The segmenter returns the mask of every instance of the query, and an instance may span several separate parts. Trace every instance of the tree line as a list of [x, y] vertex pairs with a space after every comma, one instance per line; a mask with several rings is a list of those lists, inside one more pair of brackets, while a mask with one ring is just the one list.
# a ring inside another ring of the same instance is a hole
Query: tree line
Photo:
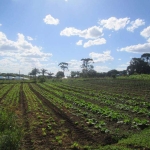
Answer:
[[150, 74], [150, 53], [146, 53], [142, 54], [140, 58], [132, 58], [130, 62], [130, 64], [127, 68], [127, 72], [129, 75], [136, 74], [134, 73], [139, 74]]
[[[93, 63], [94, 63], [93, 59], [89, 58], [81, 58], [82, 64], [80, 67], [82, 68], [82, 71], [72, 71], [71, 70], [70, 77], [114, 77], [114, 78], [118, 75], [124, 75], [141, 74], [150, 74], [150, 53], [143, 53], [140, 58], [132, 58], [129, 64], [129, 65], [126, 70], [119, 71], [115, 69], [113, 69], [107, 72], [98, 72], [94, 70], [94, 68]], [[43, 69], [33, 68], [29, 74], [28, 74], [30, 78], [34, 78], [36, 81], [37, 75], [39, 76], [38, 77], [41, 81], [45, 81], [45, 74], [47, 74], [46, 77], [48, 78], [52, 78], [54, 74], [55, 73], [49, 72], [47, 71], [49, 70], [42, 68]], [[68, 63], [64, 62], [62, 62], [57, 65], [61, 68], [62, 71], [58, 71], [55, 76], [56, 78], [60, 78], [65, 77], [65, 71], [68, 70]], [[4, 73], [1, 73], [1, 76], [15, 76], [19, 75], [20, 76], [25, 76], [22, 74]], [[37, 74], [41, 74], [39, 75]]]
[[[127, 75], [131, 75], [136, 73], [137, 74], [149, 74], [150, 72], [150, 53], [143, 53], [140, 58], [132, 58], [129, 65], [126, 70], [119, 71], [115, 69], [113, 69], [107, 72], [98, 72], [94, 70], [94, 68], [93, 63], [94, 63], [93, 59], [89, 58], [81, 58], [82, 64], [80, 67], [82, 68], [82, 71], [71, 71], [70, 76], [71, 77], [111, 77], [115, 78], [118, 74], [118, 76], [123, 75], [123, 76]], [[43, 74], [39, 77], [44, 77], [46, 73], [48, 78], [51, 78], [54, 73], [49, 72], [48, 73], [46, 69], [41, 69], [41, 72], [39, 69], [35, 68], [28, 74], [35, 77], [36, 80], [36, 75], [40, 73]], [[62, 71], [58, 71], [55, 76], [56, 78], [60, 78], [65, 77], [65, 71], [68, 70], [68, 63], [64, 62], [62, 62], [57, 65], [62, 69]]]

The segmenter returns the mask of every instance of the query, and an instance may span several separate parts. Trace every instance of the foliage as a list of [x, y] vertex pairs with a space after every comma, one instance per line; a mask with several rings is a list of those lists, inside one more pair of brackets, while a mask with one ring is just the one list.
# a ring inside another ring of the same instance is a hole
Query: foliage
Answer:
[[81, 64], [82, 72], [82, 76], [84, 77], [88, 77], [88, 72], [91, 70], [93, 70], [94, 66], [89, 63], [93, 62], [93, 59], [89, 58], [84, 58], [80, 60], [83, 61], [82, 66]]
[[0, 110], [0, 149], [3, 150], [11, 150], [9, 149], [17, 150], [19, 147], [20, 142], [21, 138], [22, 134], [21, 136], [22, 133], [19, 126], [18, 126], [16, 122], [16, 118], [13, 112], [6, 110], [8, 109], [2, 108]]
[[46, 73], [48, 74], [48, 78], [52, 78], [52, 75], [55, 73], [48, 72], [50, 73]]
[[57, 78], [60, 78], [64, 77], [64, 72], [60, 71], [58, 71], [56, 75]]
[[82, 68], [87, 71], [91, 69], [92, 67], [90, 64], [92, 60], [93, 62], [93, 59], [89, 58], [84, 58], [80, 60], [83, 61], [83, 65], [82, 63], [81, 68]]
[[60, 62], [62, 63], [59, 63], [58, 67], [59, 65], [60, 67], [63, 71], [63, 72], [67, 69], [68, 71], [68, 63], [64, 62]]
[[41, 77], [38, 77], [39, 82], [42, 83], [46, 81], [46, 78], [43, 76], [39, 76]]
[[81, 74], [80, 73], [79, 71], [71, 71], [71, 77], [77, 77]]
[[146, 74], [150, 73], [150, 66], [149, 66], [147, 61], [146, 63], [143, 59], [139, 58], [132, 58], [130, 62], [130, 64], [127, 68], [127, 71], [129, 75], [131, 75], [135, 73], [142, 74]]
[[119, 71], [118, 71], [114, 69], [112, 70], [111, 70], [107, 72], [107, 76], [115, 78], [118, 73], [119, 75]]
[[141, 147], [141, 148], [146, 146], [149, 150], [150, 146], [150, 141], [148, 137], [150, 136], [150, 129], [146, 129], [140, 132], [142, 133], [139, 134], [135, 134], [128, 138], [129, 139], [124, 139], [120, 141], [119, 141], [118, 145], [129, 145], [134, 148], [136, 149], [137, 147], [137, 149]]
[[47, 73], [47, 70], [43, 68], [44, 69], [41, 69], [42, 76], [44, 77], [44, 74]]

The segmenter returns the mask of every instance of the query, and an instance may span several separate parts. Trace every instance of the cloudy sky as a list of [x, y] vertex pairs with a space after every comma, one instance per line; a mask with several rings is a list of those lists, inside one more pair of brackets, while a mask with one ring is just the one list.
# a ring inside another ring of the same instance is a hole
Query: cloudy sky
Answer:
[[58, 65], [61, 62], [65, 62], [69, 63], [69, 70], [64, 74], [68, 75], [72, 71], [80, 71], [81, 61], [82, 58], [92, 58], [94, 61], [94, 69], [99, 72], [106, 72], [112, 69], [123, 70], [127, 67], [132, 57], [139, 57], [144, 53], [150, 52], [150, 17], [149, 13], [150, 9], [150, 0], [0, 0], [0, 72], [19, 73], [19, 69], [21, 73], [28, 74], [33, 68], [46, 69], [50, 72], [56, 73], [61, 70]]

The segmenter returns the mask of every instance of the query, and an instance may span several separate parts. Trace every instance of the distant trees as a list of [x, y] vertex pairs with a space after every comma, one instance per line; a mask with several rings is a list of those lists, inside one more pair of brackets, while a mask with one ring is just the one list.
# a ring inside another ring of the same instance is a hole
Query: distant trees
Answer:
[[58, 71], [56, 75], [57, 78], [61, 78], [64, 77], [64, 72], [62, 71]]
[[68, 63], [64, 62], [60, 62], [62, 63], [59, 63], [58, 67], [59, 65], [60, 67], [63, 71], [63, 72], [67, 69], [68, 71]]
[[83, 67], [83, 71], [86, 72], [94, 67], [92, 66], [94, 65], [89, 64], [94, 61], [92, 60], [94, 59], [88, 58], [84, 58], [80, 60], [83, 61], [83, 62], [81, 66], [82, 69]]
[[71, 77], [79, 77], [80, 76], [80, 72], [78, 71], [71, 71]]
[[41, 73], [40, 72], [39, 69], [35, 68], [33, 68], [31, 72], [28, 74], [35, 77], [35, 81], [36, 83], [36, 78], [37, 74]]
[[[71, 77], [107, 77], [116, 77], [116, 75], [127, 75], [127, 74], [131, 75], [135, 73], [140, 74], [146, 74], [150, 73], [150, 53], [143, 53], [140, 58], [132, 58], [129, 65], [126, 70], [121, 71], [117, 71], [116, 69], [111, 70], [107, 72], [102, 72], [100, 73], [94, 70], [94, 67], [92, 63], [94, 63], [92, 58], [81, 58], [82, 64], [80, 67], [82, 68], [82, 72], [76, 71], [71, 71]], [[57, 65], [62, 69], [62, 71], [58, 71], [55, 76], [58, 78], [61, 78], [65, 76], [64, 74], [65, 70], [68, 70], [68, 63], [64, 62], [62, 62]], [[34, 76], [36, 81], [36, 75], [41, 72], [38, 70], [40, 69], [34, 68], [29, 74], [30, 76]], [[48, 74], [48, 78], [51, 78], [53, 74], [52, 72], [48, 73], [46, 69], [42, 68], [44, 69], [41, 69], [42, 76], [40, 76], [41, 78], [45, 76], [46, 72]]]
[[132, 58], [130, 62], [130, 64], [127, 68], [127, 71], [129, 75], [131, 75], [135, 73], [142, 74], [149, 74], [150, 72], [150, 67], [149, 63], [150, 55], [149, 53], [143, 53], [145, 54], [141, 55], [141, 58]]
[[118, 73], [119, 75], [119, 71], [116, 70], [116, 69], [112, 69], [114, 70], [111, 70], [107, 72], [107, 76], [115, 78]]
[[48, 74], [48, 78], [51, 78], [54, 73], [48, 72], [50, 73], [46, 73]]
[[90, 64], [93, 62], [94, 64], [93, 59], [89, 58], [83, 58], [81, 59], [82, 63], [81, 67], [82, 69], [82, 74], [80, 74], [84, 77], [88, 77], [89, 70], [92, 74], [93, 71], [90, 71], [94, 69], [94, 66]]
[[41, 71], [43, 78], [44, 76], [44, 74], [47, 73], [47, 70], [43, 68], [42, 67]]

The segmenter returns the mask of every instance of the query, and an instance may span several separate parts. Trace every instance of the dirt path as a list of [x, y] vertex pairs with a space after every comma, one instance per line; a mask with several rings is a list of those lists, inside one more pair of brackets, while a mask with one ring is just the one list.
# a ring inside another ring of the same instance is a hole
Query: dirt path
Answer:
[[25, 95], [23, 91], [23, 84], [21, 84], [20, 91], [20, 101], [22, 114], [24, 127], [26, 129], [24, 130], [25, 134], [22, 142], [22, 147], [21, 149], [29, 150], [28, 149], [32, 150], [33, 148], [33, 144], [31, 138], [31, 136], [29, 132], [30, 131], [27, 112], [27, 106], [28, 108]]

